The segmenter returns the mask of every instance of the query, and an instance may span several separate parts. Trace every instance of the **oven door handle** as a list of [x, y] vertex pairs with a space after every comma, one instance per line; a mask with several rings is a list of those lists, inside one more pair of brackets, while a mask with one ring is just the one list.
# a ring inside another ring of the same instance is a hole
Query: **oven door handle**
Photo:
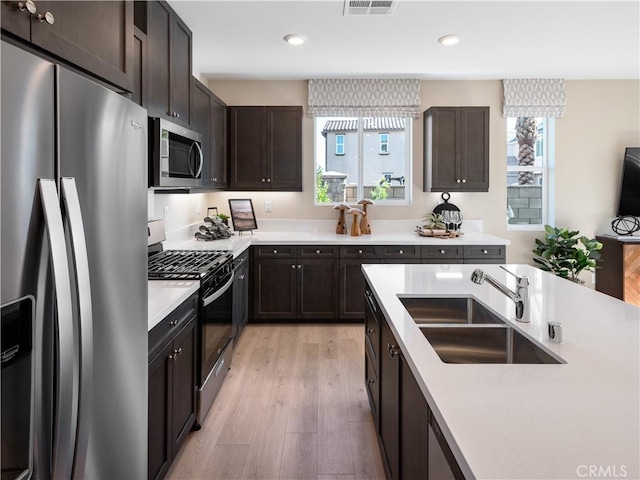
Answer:
[[229, 280], [224, 286], [213, 293], [207, 297], [203, 299], [203, 306], [206, 307], [219, 298], [231, 287], [233, 283], [234, 277], [235, 276], [231, 275]]

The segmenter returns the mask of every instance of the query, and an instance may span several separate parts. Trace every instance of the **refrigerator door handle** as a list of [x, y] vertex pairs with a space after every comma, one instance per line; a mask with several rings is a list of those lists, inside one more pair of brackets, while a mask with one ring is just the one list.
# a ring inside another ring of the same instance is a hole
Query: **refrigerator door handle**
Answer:
[[93, 360], [93, 322], [89, 266], [83, 219], [75, 179], [64, 176], [61, 180], [61, 193], [66, 213], [66, 220], [69, 226], [72, 261], [75, 270], [79, 319], [77, 324], [79, 335], [79, 390], [76, 451], [73, 469], [74, 478], [83, 478], [84, 474], [91, 419]]
[[55, 181], [50, 179], [38, 179], [38, 186], [43, 210], [51, 260], [51, 265], [55, 286], [55, 304], [57, 312], [57, 362], [58, 366], [56, 390], [57, 394], [54, 418], [55, 429], [53, 433], [52, 478], [71, 478], [75, 443], [75, 427], [77, 420], [74, 398], [77, 394], [74, 376], [74, 342], [72, 296], [64, 228], [57, 189]]

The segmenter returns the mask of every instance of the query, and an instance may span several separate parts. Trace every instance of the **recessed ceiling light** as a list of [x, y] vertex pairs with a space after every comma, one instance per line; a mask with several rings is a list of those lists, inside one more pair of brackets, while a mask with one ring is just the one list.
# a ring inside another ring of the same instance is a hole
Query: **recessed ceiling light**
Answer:
[[291, 45], [298, 46], [299, 46], [305, 43], [306, 39], [305, 37], [299, 34], [289, 34], [284, 37], [285, 41]]
[[443, 45], [448, 46], [452, 46], [458, 44], [460, 41], [460, 35], [456, 34], [448, 34], [450, 35], [445, 35], [439, 38], [438, 37], [438, 42]]

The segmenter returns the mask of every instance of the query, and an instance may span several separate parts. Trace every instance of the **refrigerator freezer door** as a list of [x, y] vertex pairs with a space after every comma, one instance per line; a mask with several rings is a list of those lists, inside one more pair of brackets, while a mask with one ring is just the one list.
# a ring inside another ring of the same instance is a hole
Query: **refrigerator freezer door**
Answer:
[[94, 360], [92, 410], [85, 474], [85, 478], [145, 478], [147, 474], [147, 180], [147, 112], [123, 97], [65, 69], [59, 68], [59, 117], [60, 173], [62, 177], [75, 177], [86, 237], [93, 305]]

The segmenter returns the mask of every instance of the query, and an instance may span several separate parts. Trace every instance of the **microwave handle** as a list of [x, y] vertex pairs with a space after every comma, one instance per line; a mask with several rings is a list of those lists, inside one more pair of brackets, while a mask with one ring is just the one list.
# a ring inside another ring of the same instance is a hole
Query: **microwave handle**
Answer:
[[198, 151], [198, 153], [199, 163], [197, 172], [195, 176], [195, 178], [199, 178], [201, 175], [202, 170], [204, 161], [203, 157], [203, 153], [200, 145], [198, 142], [194, 142], [195, 145]]

